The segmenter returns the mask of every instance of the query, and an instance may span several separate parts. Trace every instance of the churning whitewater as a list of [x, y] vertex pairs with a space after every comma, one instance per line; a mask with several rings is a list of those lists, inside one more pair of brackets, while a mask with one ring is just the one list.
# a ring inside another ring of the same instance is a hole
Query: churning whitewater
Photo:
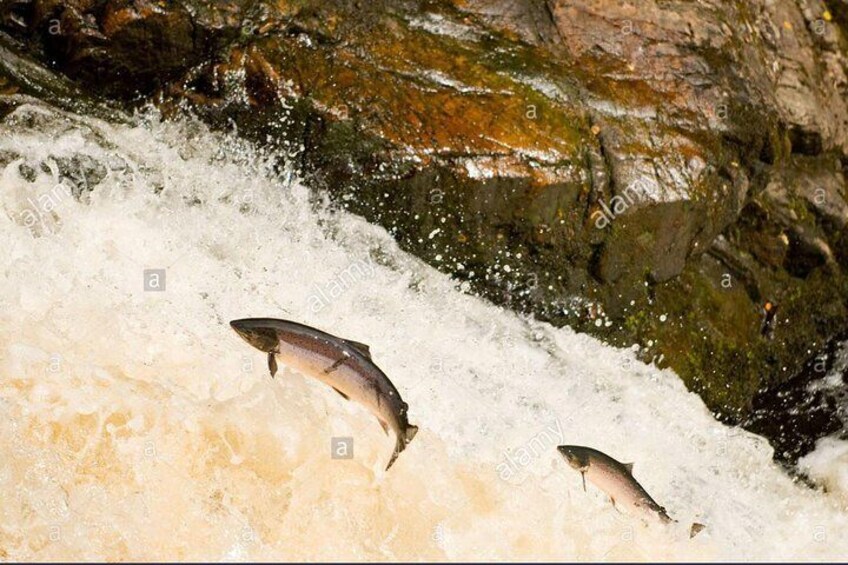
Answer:
[[[757, 436], [719, 424], [674, 373], [641, 364], [632, 351], [611, 348], [590, 337], [529, 320], [465, 294], [462, 286], [399, 250], [387, 232], [347, 213], [335, 211], [271, 165], [271, 159], [231, 136], [213, 134], [191, 120], [165, 124], [149, 113], [117, 125], [24, 103], [0, 124], [0, 246], [4, 254], [0, 283], [0, 560], [69, 560], [536, 559], [840, 559], [847, 554], [845, 499], [797, 484], [772, 462], [769, 444]], [[420, 432], [387, 474], [385, 436], [367, 410], [283, 365], [273, 381], [263, 357], [232, 333], [228, 320], [267, 316], [296, 320], [366, 344], [402, 395]], [[652, 525], [617, 512], [597, 488], [586, 491], [556, 451], [557, 444], [591, 445], [620, 461], [634, 461], [641, 484], [681, 523]], [[354, 438], [352, 459], [331, 458], [333, 438]], [[708, 523], [708, 530], [689, 540], [690, 522]]]

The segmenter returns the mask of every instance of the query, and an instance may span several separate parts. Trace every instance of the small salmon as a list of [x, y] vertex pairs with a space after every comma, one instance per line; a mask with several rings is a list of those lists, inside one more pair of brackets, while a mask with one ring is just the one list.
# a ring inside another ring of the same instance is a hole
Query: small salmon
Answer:
[[[625, 509], [628, 513], [657, 519], [664, 524], [674, 521], [668, 516], [666, 509], [658, 504], [632, 475], [633, 463], [624, 464], [593, 448], [571, 445], [563, 445], [556, 448], [570, 466], [581, 473], [583, 480], [583, 488], [586, 489], [586, 479], [607, 494], [615, 507]], [[689, 530], [692, 538], [706, 526], [694, 522]]]

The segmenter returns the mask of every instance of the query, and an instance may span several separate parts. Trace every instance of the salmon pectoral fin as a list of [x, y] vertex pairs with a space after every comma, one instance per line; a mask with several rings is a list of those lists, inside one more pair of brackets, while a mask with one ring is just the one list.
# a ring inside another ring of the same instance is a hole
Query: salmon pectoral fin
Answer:
[[349, 396], [344, 393], [338, 389], [334, 387], [333, 386], [333, 390], [336, 392], [346, 400], [350, 400]]
[[278, 368], [274, 352], [268, 352], [268, 366], [270, 373], [271, 377], [274, 378], [278, 370]]
[[329, 374], [336, 370], [343, 364], [344, 364], [347, 359], [347, 357], [342, 357], [334, 362], [331, 366], [325, 369], [324, 372], [325, 374]]

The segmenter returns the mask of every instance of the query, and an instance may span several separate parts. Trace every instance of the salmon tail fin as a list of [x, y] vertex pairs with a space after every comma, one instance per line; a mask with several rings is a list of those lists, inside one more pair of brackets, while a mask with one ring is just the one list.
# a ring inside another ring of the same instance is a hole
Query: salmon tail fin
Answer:
[[707, 527], [703, 524], [701, 524], [696, 522], [691, 525], [690, 530], [690, 539], [694, 537], [699, 533]]
[[414, 438], [418, 432], [418, 427], [414, 425], [408, 425], [405, 431], [405, 441], [408, 445]]
[[386, 469], [387, 472], [394, 463], [400, 454], [412, 440], [418, 432], [418, 427], [413, 425], [408, 425], [403, 433], [397, 436], [395, 448]]
[[392, 466], [398, 457], [401, 452], [405, 449], [406, 445], [406, 441], [400, 436], [397, 437], [395, 448], [385, 470], [388, 471]]

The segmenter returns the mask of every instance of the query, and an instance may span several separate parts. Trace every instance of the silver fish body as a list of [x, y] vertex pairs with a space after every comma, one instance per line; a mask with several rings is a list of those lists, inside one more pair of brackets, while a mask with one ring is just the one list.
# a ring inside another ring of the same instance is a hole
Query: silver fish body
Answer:
[[[662, 523], [674, 522], [663, 507], [654, 500], [634, 477], [632, 473], [633, 463], [624, 464], [603, 453], [590, 447], [571, 445], [563, 445], [556, 448], [570, 466], [581, 473], [583, 480], [583, 489], [587, 479], [609, 496], [616, 507], [645, 518], [658, 520]], [[706, 527], [702, 524], [696, 522], [691, 524], [688, 536], [693, 537]]]
[[249, 344], [268, 354], [269, 369], [273, 377], [276, 372], [276, 364], [278, 360], [295, 371], [314, 378], [330, 386], [347, 399], [352, 400], [367, 408], [379, 421], [386, 432], [391, 429], [396, 437], [395, 449], [386, 469], [390, 468], [398, 456], [412, 440], [417, 432], [417, 427], [408, 423], [407, 417], [408, 407], [391, 381], [371, 359], [368, 347], [357, 342], [346, 340], [311, 327], [291, 321], [268, 318], [252, 318], [232, 321], [231, 326]]
[[557, 448], [571, 467], [583, 474], [585, 490], [585, 479], [589, 481], [608, 495], [615, 506], [631, 514], [657, 519], [665, 524], [672, 521], [665, 509], [654, 500], [632, 475], [632, 464], [624, 464], [601, 452], [592, 448], [582, 446], [564, 445]]

